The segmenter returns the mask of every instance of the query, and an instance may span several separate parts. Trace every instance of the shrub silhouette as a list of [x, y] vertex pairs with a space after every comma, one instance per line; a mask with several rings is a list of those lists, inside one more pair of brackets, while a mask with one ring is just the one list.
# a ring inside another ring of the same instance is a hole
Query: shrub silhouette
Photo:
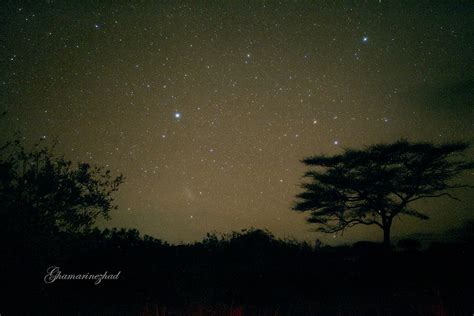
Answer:
[[406, 251], [415, 251], [420, 250], [421, 246], [421, 243], [417, 240], [412, 238], [406, 238], [399, 240], [397, 244], [398, 248], [399, 248]]

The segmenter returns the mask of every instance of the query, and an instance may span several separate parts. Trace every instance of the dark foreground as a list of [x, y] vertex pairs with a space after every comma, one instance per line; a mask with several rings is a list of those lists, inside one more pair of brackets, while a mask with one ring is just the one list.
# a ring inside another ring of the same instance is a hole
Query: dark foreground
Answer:
[[[248, 315], [472, 315], [474, 307], [472, 243], [466, 242], [433, 245], [425, 250], [407, 249], [388, 252], [372, 243], [362, 243], [349, 247], [325, 247], [314, 249], [305, 244], [274, 239], [269, 233], [259, 230], [246, 231], [221, 238], [210, 236], [202, 242], [191, 245], [171, 246], [150, 238], [140, 238], [135, 230], [125, 231], [89, 232], [80, 236], [62, 235], [46, 241], [39, 238], [24, 243], [20, 238], [3, 243], [1, 315]], [[122, 272], [118, 280], [104, 280], [96, 286], [93, 280], [57, 280], [49, 284], [43, 281], [49, 266], [58, 266], [63, 274], [110, 273]]]

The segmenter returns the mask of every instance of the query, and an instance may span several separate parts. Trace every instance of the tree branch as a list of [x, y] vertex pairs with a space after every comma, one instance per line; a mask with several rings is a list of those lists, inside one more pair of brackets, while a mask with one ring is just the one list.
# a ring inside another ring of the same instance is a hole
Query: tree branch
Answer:
[[424, 198], [434, 198], [443, 196], [447, 196], [455, 200], [459, 201], [461, 200], [457, 198], [449, 193], [445, 193], [447, 192], [435, 195], [425, 195], [419, 196], [415, 198], [411, 199], [407, 201], [408, 203]]

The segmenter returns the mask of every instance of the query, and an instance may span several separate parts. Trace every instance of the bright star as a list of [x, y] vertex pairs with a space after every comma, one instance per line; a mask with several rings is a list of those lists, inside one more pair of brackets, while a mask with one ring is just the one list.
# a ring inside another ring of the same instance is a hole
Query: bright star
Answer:
[[176, 119], [179, 119], [181, 117], [181, 113], [180, 112], [176, 112], [174, 115]]
[[337, 141], [336, 139], [333, 143], [335, 144], [333, 145], [338, 145], [339, 143], [338, 139]]
[[364, 36], [362, 39], [363, 42], [368, 42], [368, 36]]

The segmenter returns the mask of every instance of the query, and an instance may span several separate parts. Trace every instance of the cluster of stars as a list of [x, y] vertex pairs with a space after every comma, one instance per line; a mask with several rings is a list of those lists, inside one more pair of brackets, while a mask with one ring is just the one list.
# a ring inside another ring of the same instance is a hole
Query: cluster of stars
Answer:
[[376, 142], [386, 142], [402, 137], [444, 141], [459, 138], [472, 138], [472, 112], [461, 106], [472, 101], [463, 99], [469, 92], [469, 78], [459, 78], [471, 68], [472, 46], [465, 17], [436, 6], [422, 13], [426, 20], [409, 19], [411, 10], [422, 10], [419, 6], [408, 4], [362, 3], [358, 4], [313, 2], [297, 4], [291, 2], [273, 3], [246, 2], [238, 3], [212, 2], [206, 10], [199, 3], [176, 3], [104, 4], [100, 6], [83, 3], [79, 12], [64, 3], [51, 2], [48, 6], [8, 6], [2, 14], [6, 18], [0, 83], [2, 102], [8, 112], [2, 134], [19, 129], [27, 141], [60, 139], [57, 148], [71, 159], [106, 166], [125, 175], [126, 181], [117, 196], [118, 210], [112, 217], [111, 225], [123, 226], [134, 225], [145, 233], [172, 241], [196, 240], [213, 230], [235, 230], [249, 226], [266, 227], [277, 234], [313, 239], [303, 218], [289, 210], [305, 170], [299, 160], [313, 154], [335, 154], [347, 147], [359, 147]]

